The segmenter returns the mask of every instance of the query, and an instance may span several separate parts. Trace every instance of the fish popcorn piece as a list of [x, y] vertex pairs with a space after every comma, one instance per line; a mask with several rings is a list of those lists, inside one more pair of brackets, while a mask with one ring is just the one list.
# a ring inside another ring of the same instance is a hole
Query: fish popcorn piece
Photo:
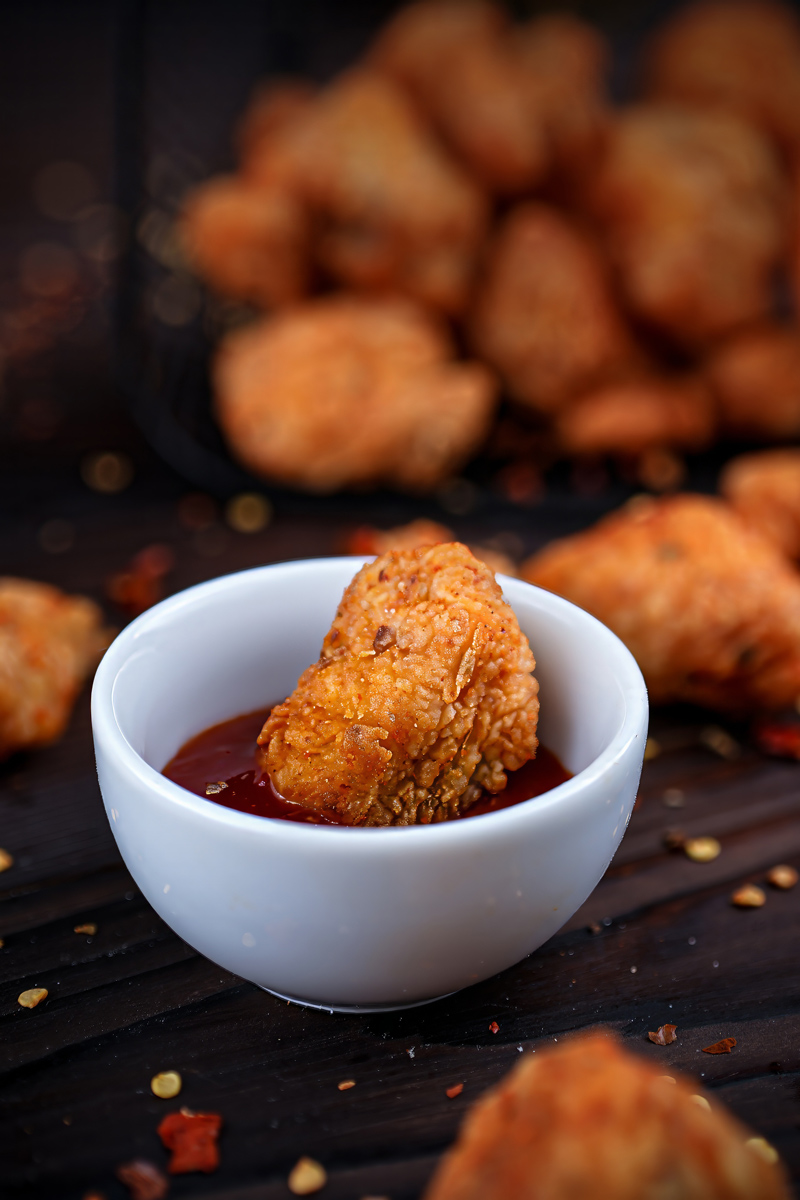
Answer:
[[261, 764], [282, 797], [318, 810], [335, 810], [351, 825], [425, 824], [459, 816], [484, 789], [494, 794], [506, 787], [507, 774], [535, 756], [537, 746], [538, 692], [533, 654], [491, 572], [460, 543], [447, 543], [404, 552], [389, 552], [361, 569], [346, 590], [319, 659], [303, 673], [292, 696], [272, 710], [259, 738]]
[[480, 355], [499, 371], [514, 400], [545, 414], [555, 411], [580, 392], [633, 368], [642, 358], [615, 301], [607, 267], [598, 248], [574, 222], [553, 208], [537, 202], [517, 206], [502, 224], [489, 251], [484, 277], [478, 288], [470, 322], [472, 343]]
[[657, 32], [646, 54], [646, 84], [649, 95], [694, 106], [724, 109], [741, 114], [768, 133], [791, 158], [800, 150], [800, 22], [795, 11], [788, 5], [765, 0], [708, 0], [686, 6]]
[[522, 577], [581, 606], [611, 628], [632, 651], [644, 675], [653, 703], [683, 700], [734, 713], [791, 706], [800, 695], [800, 576], [774, 545], [752, 530], [721, 500], [697, 495], [683, 494], [661, 499], [639, 498], [586, 531], [552, 543], [526, 562]]
[[687, 110], [668, 105], [640, 104], [623, 111], [614, 122], [601, 159], [586, 182], [588, 205], [603, 230], [625, 299], [633, 314], [687, 347], [699, 346], [771, 311], [773, 274], [787, 247], [787, 192], [780, 166], [770, 143], [753, 127], [733, 114]]
[[640, 379], [608, 384], [576, 400], [557, 415], [556, 432], [561, 446], [570, 455], [638, 455], [652, 448], [667, 447], [688, 450], [700, 449], [712, 441], [717, 426], [710, 393], [701, 380], [693, 377], [679, 378], [644, 376]]
[[698, 1103], [694, 1085], [684, 1077], [665, 1078], [662, 1069], [625, 1051], [617, 1040], [598, 1032], [573, 1038], [528, 1057], [471, 1108], [460, 1130], [458, 1140], [442, 1160], [426, 1192], [424, 1200], [563, 1200], [567, 1197], [594, 1200], [648, 1200], [666, 1196], [689, 1200], [789, 1200], [790, 1192], [784, 1168], [748, 1144], [749, 1131], [719, 1104]]
[[734, 436], [764, 440], [795, 438], [800, 435], [800, 330], [775, 324], [756, 327], [724, 341], [709, 356], [704, 367], [704, 373], [713, 392], [724, 430]]
[[478, 250], [489, 218], [485, 194], [436, 141], [400, 87], [380, 72], [361, 67], [343, 74], [250, 151], [246, 175], [255, 185], [281, 190], [303, 204], [315, 225], [314, 253], [319, 266], [337, 281], [356, 288], [400, 292], [446, 312], [458, 312], [467, 300]]
[[765, 451], [735, 458], [728, 463], [721, 474], [719, 486], [721, 493], [748, 524], [777, 545], [789, 558], [800, 559], [800, 449], [786, 448]]
[[90, 600], [81, 596], [68, 596], [54, 587], [28, 580], [0, 576], [0, 760], [19, 750], [48, 744], [58, 739], [64, 731], [82, 684], [96, 665], [111, 637], [103, 627], [101, 609]]
[[528, 69], [512, 45], [510, 25], [502, 9], [484, 0], [420, 0], [401, 9], [380, 35], [370, 57], [373, 63], [401, 83], [463, 162], [492, 193], [516, 194], [537, 184], [547, 172], [550, 160], [544, 126], [533, 98]]
[[179, 227], [181, 240], [191, 264], [212, 290], [224, 297], [266, 308], [292, 303], [305, 295], [310, 283], [309, 250], [309, 221], [301, 206], [288, 194], [278, 189], [256, 188], [234, 176], [219, 176], [205, 182], [190, 193], [185, 203]]
[[455, 362], [449, 337], [433, 318], [409, 303], [342, 297], [320, 299], [228, 335], [219, 348], [214, 367], [217, 416], [235, 456], [256, 473], [281, 482], [321, 492], [382, 481], [413, 490], [430, 489], [465, 463], [484, 437], [494, 409], [496, 385], [486, 368], [476, 363]]

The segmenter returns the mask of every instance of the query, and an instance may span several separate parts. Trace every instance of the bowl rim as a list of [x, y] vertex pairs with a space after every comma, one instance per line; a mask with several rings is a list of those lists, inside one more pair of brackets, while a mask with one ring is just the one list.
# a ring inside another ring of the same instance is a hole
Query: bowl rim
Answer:
[[497, 573], [505, 600], [514, 608], [513, 591], [529, 590], [551, 610], [588, 625], [606, 646], [606, 652], [613, 658], [625, 713], [616, 735], [593, 761], [566, 781], [544, 793], [503, 809], [471, 818], [415, 825], [367, 827], [302, 824], [230, 809], [188, 791], [151, 766], [130, 744], [118, 719], [114, 703], [115, 686], [121, 669], [139, 649], [137, 643], [151, 631], [151, 627], [186, 607], [231, 590], [259, 575], [306, 573], [309, 567], [333, 569], [352, 563], [354, 573], [374, 556], [334, 556], [284, 561], [218, 576], [180, 591], [151, 607], [125, 627], [108, 647], [96, 671], [91, 696], [91, 720], [96, 749], [98, 744], [132, 775], [170, 805], [188, 810], [202, 821], [253, 835], [293, 842], [298, 838], [308, 847], [320, 838], [332, 846], [340, 846], [345, 838], [350, 848], [370, 842], [370, 853], [378, 848], [374, 838], [391, 833], [380, 845], [387, 847], [396, 845], [395, 838], [424, 837], [430, 846], [440, 844], [442, 837], [464, 843], [483, 839], [487, 820], [495, 832], [525, 820], [534, 805], [538, 814], [579, 800], [612, 767], [623, 760], [638, 736], [646, 737], [647, 687], [635, 658], [617, 635], [586, 611], [555, 594], [526, 581]]

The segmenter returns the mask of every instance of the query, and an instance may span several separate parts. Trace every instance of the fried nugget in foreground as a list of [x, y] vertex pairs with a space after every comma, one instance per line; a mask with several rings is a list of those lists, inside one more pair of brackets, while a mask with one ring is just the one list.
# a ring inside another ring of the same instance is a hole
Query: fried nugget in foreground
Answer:
[[735, 713], [791, 706], [800, 696], [800, 575], [773, 544], [753, 530], [722, 500], [698, 495], [683, 494], [661, 499], [639, 498], [588, 530], [550, 544], [523, 564], [522, 577], [583, 607], [612, 629], [632, 651], [643, 673], [653, 702], [687, 701]]
[[402, 8], [381, 33], [373, 49], [370, 61], [402, 84], [452, 148], [490, 191], [502, 194], [515, 194], [529, 189], [542, 179], [550, 165], [544, 125], [532, 100], [527, 71], [511, 45], [509, 21], [502, 9], [486, 0], [419, 0]]
[[747, 117], [775, 139], [791, 159], [800, 151], [800, 22], [792, 7], [769, 0], [707, 0], [685, 6], [658, 31], [647, 53], [646, 80], [649, 95], [696, 106], [723, 108]]
[[399, 85], [377, 71], [359, 68], [343, 74], [254, 147], [247, 156], [247, 176], [255, 184], [284, 191], [304, 205], [315, 221], [314, 252], [320, 267], [337, 280], [356, 288], [401, 292], [443, 311], [456, 312], [464, 306], [471, 283], [475, 260], [488, 218], [487, 202], [481, 190], [436, 141]]
[[634, 314], [686, 346], [697, 346], [769, 313], [772, 302], [772, 275], [787, 246], [787, 200], [785, 184], [773, 147], [756, 129], [733, 114], [690, 110], [655, 104], [633, 106], [618, 116], [606, 141], [604, 154], [592, 177], [587, 179], [587, 202], [604, 230], [610, 255], [617, 269], [624, 297]]
[[212, 290], [225, 297], [266, 308], [288, 304], [301, 298], [308, 289], [310, 278], [310, 232], [308, 218], [300, 205], [287, 193], [277, 188], [253, 187], [237, 176], [220, 176], [211, 179], [191, 191], [186, 199], [179, 226], [181, 240], [191, 264]]
[[716, 1101], [697, 1096], [697, 1086], [684, 1077], [664, 1076], [663, 1069], [629, 1053], [611, 1035], [599, 1033], [569, 1038], [557, 1047], [538, 1049], [474, 1104], [464, 1121], [457, 1142], [445, 1156], [425, 1194], [425, 1200], [663, 1200], [787, 1200], [791, 1194], [783, 1167], [768, 1160], [770, 1148], [743, 1126]]
[[464, 812], [484, 788], [493, 794], [506, 787], [506, 771], [517, 769], [536, 754], [539, 686], [531, 673], [536, 665], [530, 647], [491, 572], [458, 542], [387, 553], [361, 569], [346, 590], [318, 661], [304, 671], [292, 696], [272, 710], [259, 738], [262, 764], [281, 796], [317, 810], [335, 810], [351, 825], [404, 825], [442, 821]]
[[[372, 526], [362, 526], [354, 530], [347, 540], [346, 552], [355, 555], [384, 554], [391, 550], [412, 550], [418, 547], [453, 541], [453, 531], [437, 522], [424, 518], [419, 518], [403, 526], [382, 530]], [[517, 566], [508, 554], [493, 547], [472, 544], [469, 548], [476, 558], [487, 565], [493, 572], [517, 576]]]
[[739, 456], [728, 463], [721, 474], [719, 485], [720, 492], [747, 523], [779, 546], [788, 557], [800, 559], [800, 449], [786, 448]]
[[716, 347], [705, 363], [705, 374], [717, 402], [721, 423], [725, 431], [738, 437], [766, 439], [783, 439], [800, 436], [800, 331], [775, 325], [766, 325], [743, 332]]
[[410, 303], [343, 296], [316, 300], [231, 334], [221, 343], [214, 366], [217, 417], [233, 452], [249, 469], [270, 479], [320, 492], [381, 481], [414, 490], [429, 490], [463, 464], [485, 436], [494, 406], [495, 384], [481, 364], [454, 362], [449, 337], [429, 315]]
[[702, 380], [692, 376], [671, 378], [645, 375], [638, 379], [609, 384], [579, 398], [558, 413], [555, 426], [558, 439], [565, 452], [571, 455], [639, 455], [653, 448], [670, 448], [696, 451], [711, 442], [716, 428], [715, 414], [710, 393]]
[[641, 358], [614, 297], [607, 267], [594, 243], [573, 221], [548, 205], [528, 202], [513, 209], [500, 228], [489, 250], [484, 277], [479, 284], [470, 319], [471, 342], [481, 356], [499, 371], [514, 400], [540, 412], [551, 413], [580, 392], [630, 371]]
[[6, 758], [15, 751], [51, 743], [63, 733], [82, 684], [99, 659], [109, 640], [108, 633], [102, 627], [102, 615], [97, 605], [83, 596], [68, 596], [51, 586], [28, 580], [6, 577], [0, 579], [0, 758]]

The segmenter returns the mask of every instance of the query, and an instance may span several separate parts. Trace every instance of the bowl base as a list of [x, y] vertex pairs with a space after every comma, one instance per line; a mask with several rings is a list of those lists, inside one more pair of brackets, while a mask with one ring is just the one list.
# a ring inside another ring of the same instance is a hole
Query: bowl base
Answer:
[[299, 1005], [333, 1013], [362, 1014], [398, 1011], [427, 1005], [457, 993], [453, 992], [412, 1002], [399, 1004], [391, 1002], [375, 1004], [360, 1004], [352, 1005], [328, 1004], [304, 999], [296, 996], [280, 993], [263, 985], [258, 985], [265, 991], [279, 999]]

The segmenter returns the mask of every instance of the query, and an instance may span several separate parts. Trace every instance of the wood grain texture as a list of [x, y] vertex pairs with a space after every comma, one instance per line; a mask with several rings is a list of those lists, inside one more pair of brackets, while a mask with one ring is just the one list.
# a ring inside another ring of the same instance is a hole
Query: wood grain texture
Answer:
[[[534, 955], [493, 979], [425, 1008], [380, 1016], [332, 1015], [287, 1004], [214, 966], [176, 937], [141, 898], [119, 858], [102, 809], [92, 759], [87, 696], [83, 695], [61, 744], [0, 766], [0, 842], [16, 856], [0, 881], [0, 1191], [11, 1200], [79, 1200], [92, 1187], [114, 1200], [125, 1197], [113, 1168], [135, 1156], [167, 1161], [155, 1131], [161, 1116], [181, 1105], [223, 1113], [222, 1164], [217, 1175], [176, 1178], [170, 1195], [215, 1200], [287, 1200], [286, 1174], [302, 1153], [324, 1162], [330, 1179], [322, 1196], [335, 1200], [371, 1195], [416, 1200], [471, 1101], [519, 1060], [577, 1029], [601, 1023], [615, 1028], [634, 1050], [670, 1070], [687, 1070], [776, 1146], [800, 1181], [800, 891], [769, 891], [763, 909], [744, 911], [730, 905], [730, 892], [743, 881], [763, 882], [765, 871], [780, 860], [800, 866], [800, 764], [765, 759], [749, 742], [745, 728], [729, 727], [743, 748], [735, 762], [722, 759], [703, 744], [700, 734], [715, 718], [691, 709], [655, 713], [653, 727], [663, 753], [646, 764], [637, 811], [604, 880], [570, 923]], [[167, 539], [176, 551], [175, 589], [225, 571], [292, 556], [336, 552], [344, 529], [317, 519], [280, 521], [253, 538], [227, 533], [222, 552], [208, 559], [176, 521], [174, 496], [118, 506], [113, 523], [99, 507], [82, 515], [81, 536], [72, 555], [50, 560], [15, 534], [5, 545], [13, 570], [101, 595], [103, 576], [148, 542]], [[663, 846], [664, 830], [677, 826], [690, 835], [713, 834], [724, 847], [717, 861], [702, 866]], [[148, 1089], [152, 1074], [179, 1069], [185, 1085], [178, 1101], [159, 1101]], [[667, 1021], [678, 1025], [678, 1040], [668, 1048], [651, 1045], [646, 1033]], [[15, 997], [30, 986], [48, 987], [49, 998], [35, 1010], [21, 1010]], [[728, 1035], [738, 1039], [732, 1055], [704, 1056], [701, 1047]], [[683, 808], [665, 806], [667, 789], [681, 789]], [[530, 541], [544, 540], [549, 525], [541, 514]], [[72, 931], [84, 921], [98, 925], [92, 938]], [[463, 1082], [464, 1092], [452, 1101], [445, 1090]], [[354, 1078], [356, 1087], [339, 1093], [338, 1081]]]

